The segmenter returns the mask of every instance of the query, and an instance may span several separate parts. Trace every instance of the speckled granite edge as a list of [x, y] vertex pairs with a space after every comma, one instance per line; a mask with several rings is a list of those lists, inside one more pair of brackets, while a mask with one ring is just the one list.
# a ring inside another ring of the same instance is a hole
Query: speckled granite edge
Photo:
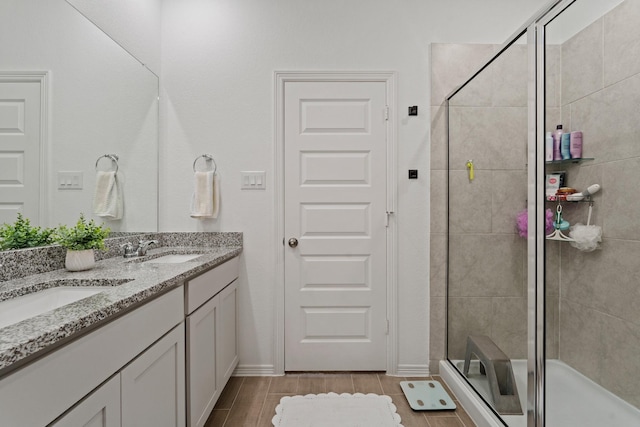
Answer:
[[[95, 255], [96, 261], [122, 256], [122, 245], [128, 242], [137, 245], [138, 240], [160, 240], [160, 246], [200, 246], [207, 247], [242, 246], [243, 237], [241, 232], [161, 232], [157, 233], [150, 233], [132, 234], [119, 237], [109, 238], [105, 240], [106, 251], [96, 250]], [[42, 273], [64, 268], [66, 250], [59, 246], [55, 245], [35, 248], [5, 251], [0, 251], [0, 282]]]
[[[0, 329], [0, 377], [11, 371], [11, 365], [46, 349], [63, 340], [82, 335], [83, 329], [128, 311], [126, 309], [177, 286], [187, 279], [212, 268], [242, 253], [242, 247], [234, 245], [230, 247], [202, 247], [203, 255], [193, 262], [186, 262], [178, 264], [145, 265], [131, 262], [118, 258], [103, 261], [96, 269], [78, 273], [70, 273], [63, 270], [17, 280], [16, 291], [29, 286], [31, 282], [38, 283], [48, 278], [50, 282], [70, 277], [88, 283], [102, 279], [126, 281], [123, 285], [108, 287], [102, 292], [95, 295], [46, 313]], [[156, 252], [171, 252], [174, 248], [160, 248]]]
[[170, 233], [161, 233], [161, 242], [162, 246], [197, 246], [212, 247], [243, 246], [243, 233], [239, 232], [227, 232], [223, 233], [215, 232], [172, 232]]

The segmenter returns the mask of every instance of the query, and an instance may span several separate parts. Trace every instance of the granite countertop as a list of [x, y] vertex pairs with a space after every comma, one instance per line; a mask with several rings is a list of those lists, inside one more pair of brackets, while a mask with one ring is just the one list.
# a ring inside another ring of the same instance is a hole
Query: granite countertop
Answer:
[[[145, 257], [133, 258], [114, 257], [97, 262], [94, 269], [81, 272], [71, 272], [61, 269], [8, 281], [0, 282], [0, 301], [14, 298], [55, 286], [98, 286], [104, 290], [94, 295], [37, 316], [0, 328], [0, 378], [19, 365], [63, 342], [81, 335], [86, 331], [125, 312], [130, 308], [178, 286], [188, 279], [239, 255], [242, 251], [242, 245], [209, 247], [191, 246], [166, 246], [149, 250]], [[144, 263], [143, 261], [169, 254], [203, 254], [192, 260], [179, 263]]]

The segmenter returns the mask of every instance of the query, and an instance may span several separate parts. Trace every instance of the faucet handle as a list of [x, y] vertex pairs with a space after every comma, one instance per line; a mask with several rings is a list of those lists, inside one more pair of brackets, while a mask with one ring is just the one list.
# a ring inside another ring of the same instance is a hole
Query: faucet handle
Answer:
[[121, 245], [120, 247], [124, 249], [123, 257], [127, 258], [135, 256], [136, 252], [136, 251], [131, 242], [127, 242], [127, 243]]

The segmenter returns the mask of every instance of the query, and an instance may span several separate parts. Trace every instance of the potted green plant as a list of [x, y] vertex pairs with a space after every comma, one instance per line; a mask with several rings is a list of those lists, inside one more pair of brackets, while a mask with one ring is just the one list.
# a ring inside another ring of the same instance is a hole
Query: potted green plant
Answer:
[[52, 243], [51, 238], [53, 230], [48, 228], [35, 227], [31, 225], [29, 219], [23, 217], [21, 213], [18, 213], [16, 222], [12, 224], [4, 223], [0, 228], [0, 250], [21, 249], [48, 245]]
[[66, 269], [70, 271], [81, 271], [90, 269], [95, 266], [95, 249], [101, 250], [105, 250], [104, 240], [110, 232], [110, 228], [103, 228], [103, 225], [96, 225], [94, 220], [87, 221], [82, 213], [75, 226], [69, 227], [62, 225], [57, 228], [53, 234], [53, 241], [58, 244], [67, 249], [65, 264]]

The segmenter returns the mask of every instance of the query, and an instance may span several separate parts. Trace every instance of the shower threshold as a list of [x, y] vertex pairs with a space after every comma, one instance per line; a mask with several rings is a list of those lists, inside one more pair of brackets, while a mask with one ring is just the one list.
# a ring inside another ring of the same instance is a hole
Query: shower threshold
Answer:
[[[640, 425], [640, 410], [626, 402], [578, 372], [560, 360], [548, 360], [546, 364], [547, 385], [546, 390], [546, 427], [624, 427]], [[505, 427], [527, 427], [527, 415], [502, 415], [503, 424], [468, 385], [460, 373], [464, 364], [464, 360], [454, 360], [453, 362], [459, 370], [458, 372], [448, 361], [440, 361], [440, 373], [447, 384], [458, 398], [460, 403], [473, 419], [478, 427]], [[526, 390], [527, 360], [511, 360], [518, 390]], [[476, 379], [474, 385], [490, 401], [490, 392], [487, 384], [482, 385], [480, 380]], [[521, 406], [526, 409], [526, 394], [521, 392]]]

